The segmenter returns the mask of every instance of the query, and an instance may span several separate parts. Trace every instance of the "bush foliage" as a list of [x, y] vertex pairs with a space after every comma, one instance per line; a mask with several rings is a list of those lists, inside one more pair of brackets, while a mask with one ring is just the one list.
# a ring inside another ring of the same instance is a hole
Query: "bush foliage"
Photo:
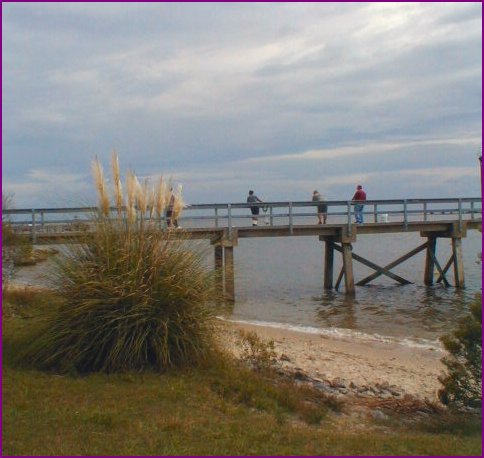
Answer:
[[[70, 245], [59, 259], [52, 280], [52, 287], [62, 300], [61, 304], [49, 309], [42, 318], [42, 325], [22, 356], [22, 360], [41, 368], [65, 372], [85, 373], [96, 371], [108, 372], [149, 369], [160, 370], [173, 366], [181, 366], [201, 361], [209, 354], [212, 347], [212, 310], [213, 288], [212, 275], [204, 268], [202, 254], [190, 248], [188, 241], [175, 237], [173, 231], [160, 230], [157, 226], [164, 202], [154, 211], [156, 192], [150, 205], [148, 185], [142, 186], [135, 180], [128, 184], [128, 207], [124, 205], [123, 196], [116, 194], [115, 216], [106, 201], [108, 199], [100, 165], [96, 162], [97, 180], [100, 202], [93, 233], [84, 235], [77, 245]], [[116, 183], [117, 157], [113, 164], [116, 189], [120, 192], [120, 182]]]
[[461, 322], [453, 334], [445, 336], [441, 339], [449, 355], [441, 360], [447, 368], [447, 375], [438, 378], [444, 387], [439, 391], [439, 399], [445, 404], [471, 406], [476, 407], [481, 405], [482, 399], [482, 299], [479, 295], [471, 306], [471, 312], [468, 317]]

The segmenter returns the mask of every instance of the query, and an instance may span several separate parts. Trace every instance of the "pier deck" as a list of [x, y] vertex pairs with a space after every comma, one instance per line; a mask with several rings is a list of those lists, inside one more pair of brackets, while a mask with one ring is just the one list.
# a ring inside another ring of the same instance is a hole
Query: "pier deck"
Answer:
[[[327, 201], [329, 224], [321, 225], [316, 224], [316, 202], [274, 202], [255, 204], [264, 210], [258, 217], [259, 226], [247, 226], [248, 220], [252, 220], [247, 203], [191, 205], [183, 213], [188, 215], [181, 220], [183, 229], [165, 229], [163, 219], [152, 226], [152, 230], [167, 230], [174, 238], [207, 239], [214, 246], [215, 268], [221, 270], [220, 286], [229, 302], [235, 299], [234, 268], [234, 249], [241, 238], [288, 237], [313, 236], [324, 242], [324, 264], [323, 281], [325, 289], [338, 289], [343, 280], [346, 294], [355, 294], [355, 281], [353, 275], [353, 259], [375, 270], [373, 274], [357, 282], [356, 285], [364, 285], [381, 275], [385, 275], [402, 284], [411, 283], [390, 270], [425, 249], [424, 281], [425, 285], [442, 282], [446, 287], [451, 284], [447, 277], [449, 268], [453, 267], [455, 288], [465, 288], [464, 270], [461, 239], [466, 236], [468, 230], [482, 230], [482, 200], [478, 198], [453, 198], [449, 199], [414, 199], [367, 201], [365, 215], [367, 222], [360, 224], [353, 223], [352, 201]], [[74, 242], [89, 234], [93, 226], [93, 219], [88, 217], [95, 214], [96, 208], [72, 208], [7, 210], [3, 215], [11, 215], [13, 228], [31, 238], [35, 244], [49, 244]], [[386, 266], [381, 266], [353, 252], [353, 245], [361, 235], [396, 234], [406, 232], [419, 232], [425, 242]], [[446, 238], [451, 240], [452, 254], [445, 264], [441, 264], [436, 256], [437, 240]], [[335, 251], [341, 253], [343, 265], [335, 283], [333, 281], [334, 257]], [[30, 215], [30, 220], [21, 220], [22, 215]], [[435, 279], [435, 270], [439, 275]]]

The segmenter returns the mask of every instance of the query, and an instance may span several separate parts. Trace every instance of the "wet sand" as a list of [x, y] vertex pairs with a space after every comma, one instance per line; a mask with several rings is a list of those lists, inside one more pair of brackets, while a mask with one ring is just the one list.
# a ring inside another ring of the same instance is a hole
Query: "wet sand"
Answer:
[[338, 338], [277, 328], [231, 322], [227, 323], [229, 331], [229, 346], [236, 354], [238, 351], [235, 345], [237, 330], [256, 333], [264, 341], [273, 340], [277, 357], [282, 366], [292, 371], [299, 371], [313, 379], [327, 381], [337, 381], [343, 385], [356, 388], [382, 385], [389, 386], [401, 393], [432, 401], [436, 400], [436, 394], [440, 386], [437, 377], [442, 374], [444, 367], [440, 360], [444, 355], [443, 351], [433, 349], [415, 348], [396, 343], [383, 343], [362, 341], [358, 339]]

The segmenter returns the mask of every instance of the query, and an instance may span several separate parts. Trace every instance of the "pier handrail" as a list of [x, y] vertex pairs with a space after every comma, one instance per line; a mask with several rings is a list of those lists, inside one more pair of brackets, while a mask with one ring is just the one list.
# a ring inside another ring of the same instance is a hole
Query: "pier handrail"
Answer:
[[[241, 213], [236, 210], [248, 209], [252, 207], [260, 207], [263, 211], [258, 217], [269, 221], [264, 224], [271, 226], [281, 226], [277, 221], [288, 227], [290, 235], [294, 232], [294, 227], [300, 224], [297, 219], [303, 217], [315, 217], [315, 212], [312, 208], [310, 212], [297, 212], [297, 209], [326, 205], [328, 209], [328, 216], [336, 216], [344, 218], [339, 224], [346, 224], [351, 233], [353, 209], [353, 202], [346, 200], [330, 200], [326, 201], [280, 201], [256, 203], [239, 202], [231, 203], [190, 204], [185, 207], [181, 221], [213, 221], [213, 227], [218, 228], [221, 222], [225, 222], [224, 227], [228, 227], [231, 233], [235, 220], [248, 219], [252, 217], [250, 212]], [[401, 199], [368, 200], [363, 202], [365, 206], [364, 215], [373, 215], [368, 222], [379, 223], [379, 215], [386, 215], [387, 221], [389, 215], [401, 216], [405, 231], [412, 216], [422, 215], [421, 221], [427, 221], [432, 214], [432, 221], [438, 220], [438, 215], [457, 215], [457, 220], [461, 229], [465, 215], [470, 215], [470, 220], [480, 216], [482, 211], [482, 197], [452, 197], [451, 198]], [[36, 233], [57, 225], [73, 223], [89, 223], [93, 219], [79, 218], [78, 214], [86, 214], [95, 215], [98, 210], [93, 206], [86, 207], [73, 207], [5, 209], [2, 213], [9, 216], [24, 215], [31, 215], [28, 220], [11, 220], [12, 226], [27, 229], [35, 241]], [[45, 218], [49, 215], [73, 215], [66, 219]], [[208, 211], [209, 214], [197, 215], [195, 211]], [[117, 209], [112, 207], [113, 215]], [[195, 228], [200, 226], [190, 226]]]
[[[330, 206], [347, 206], [348, 200], [328, 200], [326, 201], [274, 201], [259, 203], [236, 202], [232, 203], [189, 204], [187, 204], [186, 210], [219, 209], [226, 209], [229, 204], [234, 208], [248, 208], [256, 206], [261, 208], [268, 207], [289, 207], [289, 202], [294, 207], [302, 207], [317, 206], [323, 204]], [[417, 199], [391, 199], [369, 200], [364, 201], [364, 205], [402, 205], [406, 202], [409, 205], [429, 203], [441, 204], [444, 203], [458, 203], [459, 201], [463, 203], [482, 203], [481, 197], [463, 197], [459, 198], [439, 198]], [[96, 206], [86, 206], [82, 207], [46, 207], [34, 208], [12, 209], [3, 209], [2, 213], [6, 215], [24, 214], [39, 213], [78, 213], [89, 212], [94, 213], [98, 210]], [[115, 206], [110, 209], [115, 212]]]

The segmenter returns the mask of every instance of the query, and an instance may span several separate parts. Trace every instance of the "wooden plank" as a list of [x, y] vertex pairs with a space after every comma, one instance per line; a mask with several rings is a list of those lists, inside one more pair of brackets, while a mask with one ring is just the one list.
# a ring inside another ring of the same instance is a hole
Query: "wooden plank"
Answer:
[[[353, 259], [379, 272], [384, 275], [388, 276], [393, 279], [402, 284], [410, 284], [411, 282], [393, 273], [362, 257], [354, 253], [351, 253]], [[339, 245], [335, 244], [335, 249], [343, 253], [344, 247], [342, 249]]]
[[[427, 247], [427, 243], [425, 243], [407, 253], [389, 264], [383, 267], [384, 270], [389, 270], [393, 268], [422, 251]], [[377, 271], [365, 278], [358, 282], [357, 285], [362, 286], [366, 285], [366, 284], [375, 279], [383, 273]]]

